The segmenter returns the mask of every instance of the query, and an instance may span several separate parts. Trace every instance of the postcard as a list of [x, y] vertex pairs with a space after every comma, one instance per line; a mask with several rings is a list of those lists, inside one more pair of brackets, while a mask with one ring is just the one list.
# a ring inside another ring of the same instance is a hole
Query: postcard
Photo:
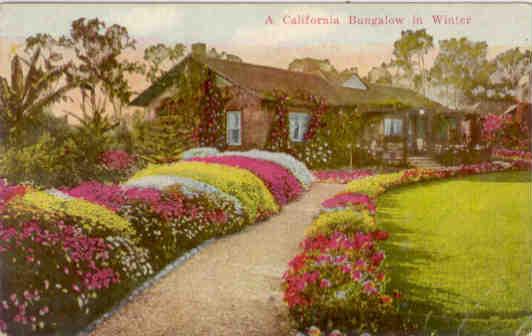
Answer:
[[532, 336], [532, 154], [531, 150], [532, 6], [523, 3], [5, 3], [0, 4], [0, 335], [182, 336]]

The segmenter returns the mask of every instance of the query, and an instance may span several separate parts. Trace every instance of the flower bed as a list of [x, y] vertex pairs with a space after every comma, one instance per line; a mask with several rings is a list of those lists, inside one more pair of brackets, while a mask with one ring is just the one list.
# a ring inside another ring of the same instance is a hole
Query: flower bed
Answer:
[[148, 251], [135, 245], [132, 240], [118, 235], [96, 236], [80, 223], [79, 218], [64, 213], [45, 211], [39, 211], [27, 206], [19, 197], [12, 200], [2, 212], [0, 223], [0, 262], [2, 266], [0, 301], [0, 331], [16, 335], [26, 335], [32, 332], [53, 333], [59, 328], [63, 334], [71, 334], [95, 317], [108, 309], [109, 305], [124, 295], [136, 284], [152, 274], [152, 268], [148, 259]]
[[319, 182], [332, 183], [337, 183], [344, 184], [349, 182], [353, 180], [360, 179], [365, 177], [374, 175], [374, 172], [370, 170], [322, 170], [318, 171], [314, 171], [314, 175]]
[[299, 181], [285, 168], [277, 164], [264, 160], [234, 155], [229, 155], [225, 156], [198, 158], [192, 159], [195, 161], [214, 163], [242, 168], [252, 172], [263, 181], [277, 201], [280, 205], [284, 205], [298, 197], [303, 191]]
[[243, 227], [244, 223], [243, 217], [238, 214], [232, 203], [205, 193], [198, 193], [191, 195], [184, 195], [177, 184], [167, 188], [163, 191], [150, 188], [128, 188], [116, 185], [107, 185], [96, 182], [88, 182], [64, 192], [68, 194], [104, 206], [129, 222], [136, 231], [140, 246], [148, 249], [151, 253], [151, 263], [157, 271], [181, 254], [185, 250], [215, 236], [219, 236], [234, 232]]
[[239, 199], [243, 206], [249, 221], [254, 222], [258, 219], [265, 218], [279, 211], [279, 207], [272, 195], [262, 180], [250, 172], [243, 169], [216, 164], [200, 162], [184, 161], [168, 165], [151, 166], [138, 172], [133, 176], [132, 180], [152, 175], [174, 175], [194, 179], [212, 185], [226, 193], [231, 195]]
[[532, 161], [532, 153], [527, 151], [516, 150], [501, 148], [497, 149], [494, 149], [492, 154], [492, 158], [495, 159], [501, 160], [520, 161], [518, 160], [527, 161]]
[[229, 151], [218, 154], [222, 156], [229, 155], [235, 155], [264, 160], [272, 162], [282, 166], [290, 171], [299, 181], [305, 189], [309, 188], [312, 183], [315, 179], [313, 175], [303, 162], [299, 161], [290, 155], [289, 154], [259, 150], [252, 150], [248, 151]]
[[[371, 331], [410, 329], [409, 325], [405, 325], [398, 315], [396, 302], [401, 297], [397, 290], [386, 288], [386, 268], [383, 262], [385, 255], [379, 248], [379, 242], [388, 239], [388, 233], [379, 229], [374, 220], [375, 198], [391, 188], [416, 182], [486, 173], [514, 170], [531, 169], [530, 161], [517, 160], [506, 164], [488, 162], [479, 164], [462, 166], [456, 169], [446, 168], [437, 170], [421, 169], [411, 169], [396, 173], [371, 176], [350, 182], [343, 192], [323, 202], [322, 211], [307, 230], [307, 238], [302, 244], [303, 251], [292, 259], [287, 272], [283, 276], [284, 299], [287, 303], [292, 317], [300, 329], [307, 331], [309, 335], [326, 335], [325, 331], [337, 328], [347, 331]], [[333, 330], [331, 335], [343, 335], [339, 330]]]
[[[304, 190], [290, 169], [273, 161], [246, 157], [218, 156], [216, 160], [225, 164], [196, 161], [149, 167], [122, 185], [85, 182], [75, 187], [40, 191], [21, 186], [10, 186], [0, 180], [0, 263], [2, 270], [0, 277], [0, 331], [15, 335], [36, 333], [59, 334], [73, 334], [107, 310], [150, 276], [189, 249], [208, 239], [233, 232], [279, 211], [279, 206], [298, 196]], [[124, 157], [116, 153], [109, 158], [109, 165], [127, 163]], [[281, 156], [294, 167], [299, 167], [291, 159]]]

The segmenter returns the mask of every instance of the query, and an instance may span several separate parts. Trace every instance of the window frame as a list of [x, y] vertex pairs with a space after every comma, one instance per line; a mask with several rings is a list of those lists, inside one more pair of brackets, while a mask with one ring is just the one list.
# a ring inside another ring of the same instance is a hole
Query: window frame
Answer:
[[[238, 110], [229, 110], [231, 111], [226, 111], [226, 141], [227, 145], [232, 146], [241, 146], [242, 144], [242, 111]], [[230, 115], [238, 115], [238, 128], [232, 128], [230, 124]], [[237, 142], [233, 142], [232, 140], [232, 136], [231, 131], [235, 131], [233, 130], [238, 130], [239, 132], [239, 141]]]
[[[304, 142], [306, 133], [307, 133], [310, 121], [310, 114], [306, 112], [289, 112], [288, 115], [289, 121], [288, 130], [289, 134], [289, 138], [291, 142]], [[302, 133], [298, 138], [294, 138], [293, 136], [292, 121], [292, 117], [294, 116], [298, 118], [295, 118], [297, 124], [298, 134], [298, 136], [301, 131], [302, 127], [302, 121], [303, 119], [299, 117], [301, 117], [306, 118], [306, 122], [305, 127]]]
[[[404, 121], [402, 118], [396, 117], [387, 117], [383, 118], [383, 135], [386, 137], [402, 137], [404, 134], [404, 129], [403, 131], [404, 125]], [[391, 124], [390, 125], [390, 132], [389, 134], [385, 133], [387, 132], [386, 121], [390, 120]], [[398, 132], [393, 132], [396, 130], [394, 126], [395, 123], [399, 123], [400, 127], [398, 128]]]

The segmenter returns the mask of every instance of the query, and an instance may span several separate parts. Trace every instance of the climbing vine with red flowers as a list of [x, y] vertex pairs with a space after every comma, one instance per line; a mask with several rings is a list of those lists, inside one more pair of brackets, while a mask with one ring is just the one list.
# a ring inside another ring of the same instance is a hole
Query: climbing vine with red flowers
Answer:
[[[294, 98], [290, 98], [286, 93], [279, 91], [274, 91], [265, 104], [268, 109], [273, 112], [270, 136], [267, 141], [266, 148], [273, 151], [285, 152], [290, 154], [305, 162], [309, 167], [316, 168], [326, 166], [330, 159], [332, 154], [327, 140], [322, 131], [325, 130], [326, 124], [324, 117], [329, 108], [327, 102], [324, 98], [303, 92], [298, 93]], [[310, 109], [310, 118], [307, 130], [304, 136], [304, 141], [299, 143], [291, 142], [289, 138], [289, 119], [288, 104], [295, 101], [307, 109]]]
[[211, 71], [207, 71], [206, 78], [201, 84], [200, 115], [200, 120], [197, 132], [200, 146], [205, 147], [215, 147], [219, 149], [224, 149], [226, 145], [225, 123], [226, 123], [224, 111], [224, 107], [229, 99], [228, 94], [218, 87], [215, 82], [215, 74]]

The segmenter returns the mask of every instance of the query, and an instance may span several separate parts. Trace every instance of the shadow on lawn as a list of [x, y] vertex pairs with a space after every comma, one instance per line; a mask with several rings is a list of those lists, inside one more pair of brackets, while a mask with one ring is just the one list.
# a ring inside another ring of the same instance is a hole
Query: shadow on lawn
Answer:
[[459, 297], [457, 294], [427, 286], [422, 286], [409, 281], [410, 277], [409, 274], [414, 274], [420, 269], [429, 264], [444, 261], [451, 257], [431, 252], [429, 252], [409, 243], [411, 237], [417, 233], [403, 226], [396, 224], [404, 221], [397, 212], [398, 204], [397, 199], [398, 195], [392, 194], [387, 194], [379, 204], [378, 225], [391, 233], [390, 239], [384, 244], [387, 259], [387, 263], [391, 276], [390, 288], [396, 288], [402, 291], [405, 301], [405, 308], [409, 310], [428, 312], [432, 311], [435, 314], [440, 314], [443, 310], [443, 303], [423, 301], [418, 298], [427, 298], [436, 291], [440, 291], [441, 294], [445, 294], [449, 301], [459, 301]]
[[[465, 320], [488, 320], [494, 317], [498, 319], [518, 319], [530, 315], [532, 311], [506, 312], [492, 312], [488, 311], [462, 314], [450, 314], [443, 308], [453, 305], [459, 305], [467, 302], [467, 298], [455, 292], [428, 285], [426, 286], [410, 281], [419, 270], [430, 265], [438, 264], [451, 259], [451, 256], [433, 251], [427, 251], [417, 244], [412, 244], [412, 238], [419, 233], [399, 224], [405, 222], [404, 218], [399, 209], [399, 200], [400, 194], [394, 191], [380, 198], [378, 205], [379, 212], [377, 218], [378, 225], [390, 233], [390, 238], [384, 245], [390, 277], [389, 288], [400, 290], [403, 297], [403, 301], [400, 307], [401, 314], [410, 316], [417, 322], [420, 329], [426, 332], [433, 327], [437, 327], [440, 331], [445, 330], [449, 331], [460, 329]], [[527, 174], [495, 174], [472, 177], [481, 182], [506, 182], [529, 183], [531, 179]], [[422, 187], [421, 185], [407, 187], [414, 188]], [[439, 300], [431, 300], [430, 297], [437, 297]], [[426, 320], [431, 320], [428, 326]]]
[[484, 174], [462, 178], [465, 180], [473, 182], [492, 183], [531, 183], [532, 179], [532, 174], [529, 172], [524, 171], [520, 172], [510, 172], [496, 173]]

